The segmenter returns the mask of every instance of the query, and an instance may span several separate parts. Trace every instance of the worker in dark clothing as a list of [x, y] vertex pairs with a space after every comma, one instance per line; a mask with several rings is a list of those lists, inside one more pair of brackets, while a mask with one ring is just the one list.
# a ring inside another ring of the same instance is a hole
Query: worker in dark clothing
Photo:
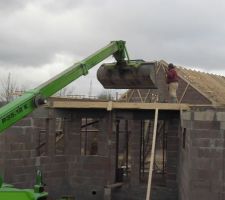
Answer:
[[178, 81], [178, 77], [177, 73], [175, 69], [175, 67], [171, 62], [168, 66], [167, 74], [166, 78], [167, 78], [166, 82], [167, 80], [168, 88], [169, 92], [170, 100], [172, 103], [176, 103], [178, 102], [177, 97]]

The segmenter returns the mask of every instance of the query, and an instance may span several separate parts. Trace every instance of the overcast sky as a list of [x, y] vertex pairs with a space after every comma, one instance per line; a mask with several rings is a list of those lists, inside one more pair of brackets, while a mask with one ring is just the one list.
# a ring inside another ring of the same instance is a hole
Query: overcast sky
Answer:
[[[29, 88], [35, 87], [47, 80], [74, 63], [87, 57], [113, 40], [125, 40], [131, 58], [136, 59], [142, 58], [149, 61], [162, 59], [169, 62], [189, 68], [225, 75], [225, 0], [124, 0], [32, 0], [0, 0], [0, 79], [6, 78], [9, 71], [20, 87]], [[75, 94], [87, 94], [90, 90], [91, 81], [92, 83], [91, 90], [93, 96], [102, 90], [96, 79], [96, 67], [87, 76], [73, 83], [72, 88]]]

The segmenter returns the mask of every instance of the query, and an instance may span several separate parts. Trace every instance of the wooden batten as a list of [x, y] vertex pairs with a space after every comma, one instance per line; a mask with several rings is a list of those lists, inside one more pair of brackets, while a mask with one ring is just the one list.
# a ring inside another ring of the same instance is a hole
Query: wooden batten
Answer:
[[108, 101], [110, 102], [82, 101], [65, 101], [61, 100], [63, 101], [53, 101], [49, 107], [54, 108], [65, 108], [90, 109], [105, 109], [109, 111], [115, 109], [126, 109], [145, 110], [152, 110], [156, 109], [163, 110], [189, 110], [189, 105], [187, 104], [166, 103], [148, 103], [120, 102], [116, 102]]

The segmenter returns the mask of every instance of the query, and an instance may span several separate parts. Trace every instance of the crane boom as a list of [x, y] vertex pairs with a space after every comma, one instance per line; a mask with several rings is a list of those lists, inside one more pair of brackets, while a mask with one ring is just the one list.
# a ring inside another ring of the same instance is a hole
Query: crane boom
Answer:
[[0, 133], [4, 131], [7, 128], [11, 126], [32, 112], [38, 106], [45, 103], [46, 99], [67, 85], [81, 76], [87, 74], [89, 69], [90, 69], [94, 66], [108, 57], [113, 55], [117, 62], [122, 62], [127, 55], [128, 60], [129, 59], [125, 45], [125, 41], [114, 41], [88, 57], [80, 62], [76, 63], [66, 70], [34, 89], [26, 92], [22, 96], [6, 105], [0, 108]]
[[[76, 63], [61, 73], [34, 89], [25, 92], [21, 97], [0, 108], [0, 133], [20, 120], [32, 112], [38, 107], [47, 102], [47, 98], [51, 96], [81, 76], [86, 75], [91, 68], [108, 57], [113, 55], [117, 62], [112, 64], [103, 64], [100, 69], [97, 75], [99, 80], [105, 88], [155, 88], [155, 70], [156, 63], [154, 62], [148, 63], [142, 60], [134, 60], [130, 61], [125, 45], [125, 41], [119, 40], [121, 41], [113, 41], [101, 49], [80, 62]], [[40, 171], [37, 170], [36, 183], [33, 189], [17, 189], [10, 185], [4, 184], [0, 175], [0, 199], [10, 200], [14, 200], [18, 199], [23, 200], [42, 200], [47, 199], [48, 194], [44, 190], [44, 186], [42, 182], [42, 176]]]

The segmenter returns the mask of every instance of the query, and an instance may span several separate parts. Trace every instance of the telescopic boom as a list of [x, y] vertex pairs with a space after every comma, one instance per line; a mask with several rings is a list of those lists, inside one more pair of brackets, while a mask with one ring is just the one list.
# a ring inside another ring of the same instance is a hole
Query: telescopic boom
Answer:
[[88, 70], [111, 55], [113, 55], [117, 62], [119, 63], [124, 61], [125, 57], [129, 59], [125, 45], [125, 41], [114, 41], [109, 44], [80, 62], [76, 63], [66, 70], [34, 89], [26, 92], [19, 98], [0, 108], [0, 133], [4, 131], [7, 128], [11, 126], [32, 112], [36, 108], [41, 105], [47, 102], [47, 98], [54, 94], [66, 86], [73, 81], [80, 77], [80, 76], [88, 74]]

